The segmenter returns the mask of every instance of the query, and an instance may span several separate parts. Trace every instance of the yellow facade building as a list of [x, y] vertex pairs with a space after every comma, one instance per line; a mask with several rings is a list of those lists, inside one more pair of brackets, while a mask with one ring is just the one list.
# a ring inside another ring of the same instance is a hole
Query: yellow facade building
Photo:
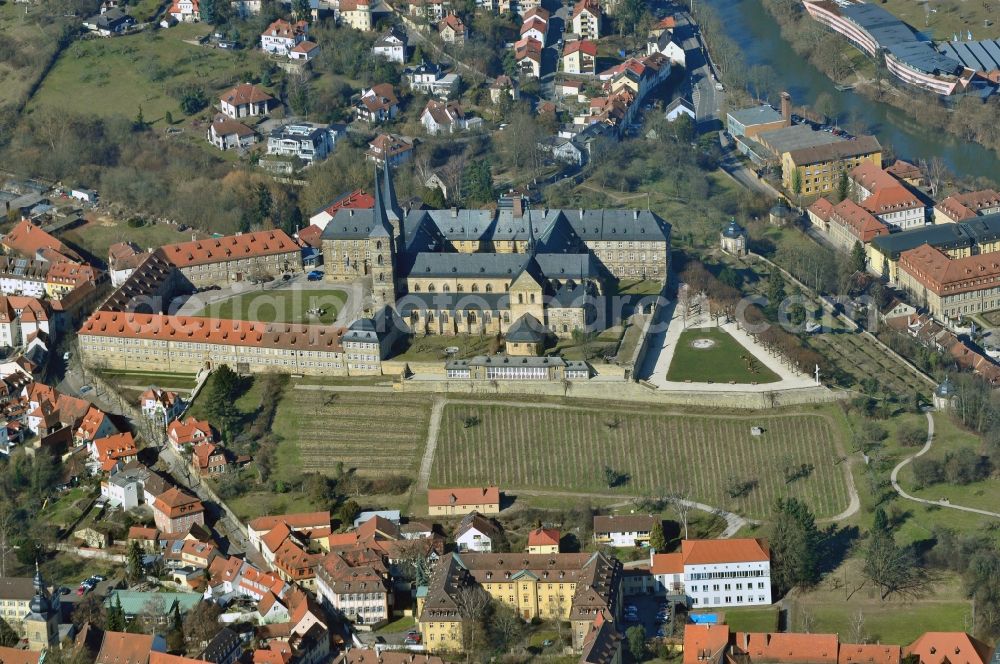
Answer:
[[535, 619], [568, 621], [571, 625], [574, 649], [582, 650], [592, 625], [599, 614], [616, 621], [620, 612], [622, 568], [620, 562], [601, 553], [536, 554], [514, 553], [469, 553], [451, 555], [438, 562], [420, 609], [419, 624], [425, 647], [432, 652], [460, 652], [463, 648], [464, 607], [463, 594], [483, 590], [492, 601], [511, 607], [525, 622]]

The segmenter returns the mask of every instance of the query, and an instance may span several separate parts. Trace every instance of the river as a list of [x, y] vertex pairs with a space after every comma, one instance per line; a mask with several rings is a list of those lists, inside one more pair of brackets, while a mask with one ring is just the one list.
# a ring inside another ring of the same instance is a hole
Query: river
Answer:
[[723, 28], [744, 54], [746, 66], [767, 65], [774, 70], [782, 87], [792, 94], [794, 104], [809, 105], [821, 93], [826, 92], [833, 98], [838, 116], [843, 121], [848, 118], [862, 122], [884, 144], [891, 145], [898, 157], [912, 162], [939, 156], [955, 174], [961, 177], [984, 177], [1000, 185], [1000, 155], [984, 147], [954, 138], [942, 131], [926, 129], [897, 108], [870, 99], [851, 91], [839, 91], [829, 78], [796, 53], [781, 36], [777, 24], [758, 0], [701, 0], [716, 10]]

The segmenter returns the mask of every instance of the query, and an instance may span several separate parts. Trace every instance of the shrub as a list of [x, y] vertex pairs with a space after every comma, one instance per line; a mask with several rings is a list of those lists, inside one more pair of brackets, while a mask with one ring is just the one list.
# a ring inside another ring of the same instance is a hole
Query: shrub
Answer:
[[913, 460], [912, 464], [914, 477], [917, 488], [922, 488], [943, 482], [945, 478], [944, 467], [940, 461], [921, 457]]
[[990, 461], [970, 448], [962, 448], [954, 452], [947, 454], [943, 465], [944, 475], [948, 482], [963, 485], [982, 480], [990, 475]]

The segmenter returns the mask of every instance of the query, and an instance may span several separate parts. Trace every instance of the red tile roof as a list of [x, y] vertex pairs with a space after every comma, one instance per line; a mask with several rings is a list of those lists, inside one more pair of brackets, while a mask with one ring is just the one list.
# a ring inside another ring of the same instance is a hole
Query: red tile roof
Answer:
[[270, 531], [283, 523], [293, 529], [312, 529], [331, 526], [331, 520], [329, 510], [305, 513], [296, 513], [259, 517], [252, 520], [247, 524], [250, 530], [261, 532]]
[[904, 656], [918, 655], [920, 664], [985, 664], [990, 660], [991, 650], [986, 644], [963, 632], [927, 632], [915, 641], [904, 650]]
[[834, 206], [827, 198], [820, 198], [811, 205], [809, 206], [808, 211], [814, 214], [822, 220], [824, 221], [828, 221], [834, 210]]
[[684, 560], [682, 553], [676, 552], [675, 553], [655, 554], [654, 553], [651, 568], [652, 575], [669, 574], [679, 574], [683, 573]]
[[236, 86], [226, 91], [220, 96], [220, 100], [235, 106], [273, 101], [273, 97], [264, 90], [255, 85], [249, 83], [245, 83]]
[[322, 229], [318, 226], [314, 224], [310, 224], [310, 225], [298, 231], [297, 235], [299, 241], [310, 247], [317, 248], [317, 249], [321, 248], [321, 241]]
[[148, 664], [150, 654], [152, 650], [154, 637], [151, 635], [106, 631], [101, 647], [96, 659], [96, 664]]
[[983, 254], [954, 259], [935, 247], [927, 244], [900, 253], [899, 268], [938, 295], [951, 295], [968, 292], [972, 292], [1000, 286], [1000, 257], [996, 254]]
[[300, 248], [295, 241], [282, 230], [275, 229], [202, 240], [197, 240], [162, 246], [163, 255], [174, 265], [181, 268], [193, 265], [207, 264], [255, 257], [297, 252]]
[[0, 647], [0, 663], [5, 664], [38, 664], [41, 653], [39, 652], [6, 647]]
[[84, 262], [79, 255], [56, 238], [27, 220], [22, 220], [3, 237], [3, 245], [28, 258], [33, 258], [40, 250], [47, 249], [55, 251], [59, 255], [54, 257], [81, 263]]
[[874, 214], [884, 214], [897, 211], [917, 209], [926, 207], [910, 190], [898, 184], [894, 186], [880, 188], [862, 202], [862, 207]]
[[265, 323], [186, 316], [98, 311], [87, 320], [78, 333], [83, 335], [168, 340], [229, 345], [233, 346], [312, 350], [342, 353], [341, 340], [346, 328], [314, 325]]
[[563, 57], [579, 51], [585, 54], [596, 57], [597, 53], [597, 46], [595, 42], [588, 40], [578, 40], [567, 43], [564, 48]]
[[700, 625], [692, 624], [685, 626], [684, 633], [683, 658], [683, 664], [701, 664], [713, 662], [718, 662], [729, 641], [729, 629], [727, 625]]
[[542, 43], [532, 37], [526, 37], [515, 43], [515, 60], [520, 61], [526, 58], [541, 62]]
[[500, 492], [497, 486], [485, 487], [438, 489], [428, 489], [428, 502], [430, 506], [467, 505], [491, 505], [500, 503]]
[[[413, 144], [402, 137], [397, 136], [390, 134], [379, 134], [369, 145], [368, 153], [380, 157], [390, 157], [409, 151], [413, 149]], [[372, 199], [372, 205], [369, 207], [374, 207], [374, 199]]]
[[601, 9], [599, 3], [595, 0], [579, 0], [574, 6], [572, 14], [572, 18], [576, 17], [580, 14], [586, 11], [598, 17], [601, 17]]
[[154, 501], [153, 508], [172, 518], [194, 514], [204, 511], [204, 507], [198, 498], [187, 493], [177, 487], [173, 487], [157, 497]]
[[556, 529], [537, 528], [531, 531], [528, 535], [527, 542], [529, 547], [542, 546], [558, 546], [560, 542], [560, 531]]
[[766, 543], [760, 539], [745, 538], [744, 539], [710, 540], [683, 540], [681, 550], [685, 565], [698, 565], [736, 562], [769, 561], [770, 557]]
[[136, 457], [138, 451], [131, 433], [127, 432], [97, 439], [93, 441], [97, 461], [101, 463], [102, 469], [106, 472], [110, 471], [119, 461], [132, 459]]
[[748, 654], [751, 662], [781, 662], [785, 664], [838, 664], [839, 641], [837, 634], [764, 633], [735, 632], [734, 647], [739, 651]]
[[841, 643], [838, 658], [838, 664], [899, 664], [901, 657], [901, 647], [897, 645], [857, 644], [851, 644]]
[[181, 446], [193, 443], [199, 440], [212, 440], [213, 436], [210, 424], [207, 421], [199, 420], [193, 417], [189, 417], [182, 421], [178, 419], [173, 420], [168, 427], [168, 436], [176, 446]]
[[836, 223], [843, 227], [858, 240], [863, 243], [868, 243], [875, 237], [889, 234], [889, 228], [869, 212], [850, 199], [845, 199], [836, 205], [830, 218], [831, 222]]
[[308, 27], [308, 23], [304, 19], [293, 24], [286, 20], [279, 18], [270, 24], [261, 35], [287, 39], [293, 39], [306, 33]]

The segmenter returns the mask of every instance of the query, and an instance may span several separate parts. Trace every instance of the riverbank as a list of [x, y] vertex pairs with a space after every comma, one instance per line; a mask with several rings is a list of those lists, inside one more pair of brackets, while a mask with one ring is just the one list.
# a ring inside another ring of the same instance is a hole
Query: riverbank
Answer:
[[[931, 128], [943, 130], [960, 139], [974, 142], [996, 153], [1000, 151], [1000, 133], [996, 126], [996, 119], [1000, 112], [1000, 102], [992, 100], [986, 102], [970, 97], [951, 102], [938, 95], [898, 84], [879, 62], [871, 60], [840, 35], [829, 31], [817, 23], [803, 10], [800, 2], [791, 3], [787, 0], [761, 0], [761, 5], [778, 25], [782, 36], [800, 56], [806, 58], [836, 85], [850, 87], [873, 102], [891, 105]], [[816, 45], [817, 32], [823, 34]]]
[[[736, 87], [746, 85], [752, 93], [761, 88], [767, 94], [757, 95], [777, 104], [777, 91], [789, 90], [795, 103], [818, 108], [854, 133], [859, 129], [875, 134], [889, 154], [914, 162], [939, 160], [960, 179], [970, 184], [978, 180], [989, 186], [1000, 186], [1000, 156], [996, 151], [971, 143], [967, 135], [955, 136], [937, 127], [938, 123], [950, 120], [952, 116], [938, 99], [925, 112], [941, 115], [937, 121], [879, 100], [858, 90], [842, 90], [808, 58], [798, 53], [789, 39], [792, 29], [775, 30], [777, 19], [763, 6], [763, 0], [706, 0], [697, 6], [698, 20], [705, 30], [713, 28], [719, 32], [707, 41], [729, 93]], [[857, 70], [859, 79], [875, 78], [874, 64], [842, 39], [809, 19], [795, 23], [795, 40], [815, 54], [813, 59], [837, 63], [846, 57], [845, 77]], [[799, 0], [770, 0], [778, 13], [802, 14]], [[744, 83], [762, 71], [765, 75], [757, 87]], [[915, 97], [910, 91], [904, 91], [903, 100]], [[743, 100], [735, 99], [730, 107], [739, 107]]]

